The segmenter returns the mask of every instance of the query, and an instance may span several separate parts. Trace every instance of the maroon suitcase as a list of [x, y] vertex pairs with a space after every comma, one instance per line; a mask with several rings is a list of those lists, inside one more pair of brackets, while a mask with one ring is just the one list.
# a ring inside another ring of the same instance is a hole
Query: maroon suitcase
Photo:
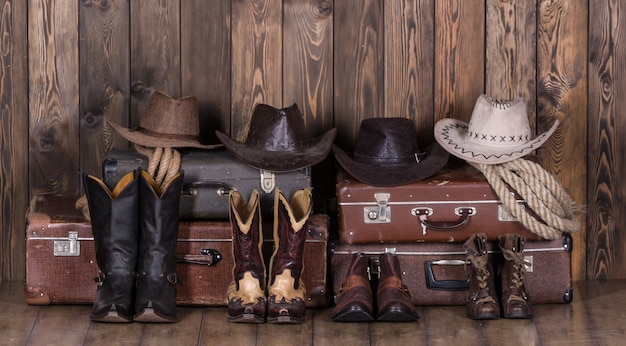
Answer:
[[[27, 217], [26, 242], [27, 247], [25, 292], [27, 303], [34, 305], [61, 304], [88, 304], [93, 302], [97, 287], [96, 279], [99, 271], [96, 261], [91, 226], [74, 206], [77, 197], [53, 195], [39, 195], [32, 200]], [[180, 221], [176, 251], [178, 263], [176, 270], [178, 278], [177, 291], [177, 302], [182, 305], [227, 305], [226, 292], [231, 281], [234, 264], [232, 252], [232, 234], [229, 221]], [[307, 292], [307, 307], [326, 307], [330, 302], [330, 293], [327, 286], [328, 215], [314, 214], [308, 222], [304, 258], [304, 281]], [[272, 250], [273, 243], [271, 239], [266, 239], [263, 248], [267, 263]], [[271, 237], [272, 227], [264, 227], [266, 236]]]
[[340, 169], [338, 173], [336, 189], [338, 206], [339, 236], [342, 243], [353, 244], [411, 242], [463, 242], [473, 233], [486, 233], [490, 240], [496, 240], [498, 235], [506, 233], [517, 233], [535, 241], [540, 238], [531, 232], [507, 212], [495, 192], [480, 172], [470, 165], [464, 165], [454, 169], [444, 169], [439, 174], [421, 181], [406, 185], [393, 187], [374, 187], [356, 180]]
[[[370, 256], [370, 273], [377, 273], [377, 257], [387, 252], [394, 252], [399, 258], [403, 282], [408, 288], [414, 305], [464, 305], [469, 292], [469, 280], [470, 264], [466, 262], [466, 254], [463, 248], [463, 243], [450, 243], [422, 242], [424, 243], [370, 244], [336, 244], [332, 252], [331, 265], [333, 276], [333, 291], [335, 295], [345, 278], [353, 253], [360, 252]], [[524, 258], [527, 263], [526, 284], [533, 304], [568, 303], [572, 301], [572, 285], [571, 262], [572, 240], [571, 235], [567, 234], [560, 239], [547, 241], [528, 241], [525, 245]], [[489, 255], [493, 262], [495, 274], [504, 260], [496, 242], [489, 242]]]

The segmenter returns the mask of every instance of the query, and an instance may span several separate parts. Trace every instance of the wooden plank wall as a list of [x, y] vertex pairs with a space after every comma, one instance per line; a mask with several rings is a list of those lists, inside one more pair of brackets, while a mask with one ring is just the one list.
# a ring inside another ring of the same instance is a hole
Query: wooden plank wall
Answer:
[[[24, 279], [24, 216], [30, 196], [43, 192], [79, 194], [81, 173], [100, 174], [100, 164], [108, 148], [128, 145], [106, 125], [105, 118], [131, 126], [137, 125], [151, 93], [158, 89], [176, 96], [194, 95], [198, 98], [204, 141], [214, 142], [213, 130], [218, 129], [244, 140], [251, 110], [259, 101], [283, 107], [297, 102], [312, 132], [318, 134], [334, 126], [339, 130], [336, 144], [351, 150], [362, 118], [400, 116], [415, 120], [421, 147], [433, 141], [432, 126], [443, 117], [469, 119], [476, 97], [484, 92], [498, 98], [523, 97], [528, 105], [530, 124], [541, 133], [558, 117], [563, 125], [539, 152], [547, 169], [556, 175], [579, 204], [588, 206], [588, 217], [581, 216], [581, 223], [589, 223], [575, 237], [573, 278], [626, 278], [625, 255], [621, 255], [626, 239], [619, 231], [624, 223], [622, 175], [617, 173], [624, 164], [624, 151], [618, 144], [620, 129], [625, 128], [615, 113], [622, 109], [618, 92], [624, 58], [619, 40], [620, 14], [617, 1], [523, 0], [242, 0], [220, 1], [190, 0], [91, 0], [73, 1], [53, 0], [1, 1], [3, 77], [1, 81], [2, 113], [0, 149], [2, 153], [2, 233], [0, 277], [4, 280]], [[593, 20], [588, 33], [588, 14], [602, 20]], [[593, 41], [588, 51], [587, 36]]]

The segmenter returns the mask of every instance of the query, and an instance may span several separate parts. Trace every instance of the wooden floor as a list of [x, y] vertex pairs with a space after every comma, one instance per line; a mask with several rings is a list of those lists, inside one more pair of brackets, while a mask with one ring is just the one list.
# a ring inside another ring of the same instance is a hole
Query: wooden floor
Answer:
[[600, 282], [596, 281], [577, 282], [574, 286], [574, 299], [571, 304], [535, 305], [535, 317], [530, 320], [511, 320], [503, 319], [479, 322], [466, 319], [463, 306], [447, 307], [419, 307], [420, 320], [412, 323], [338, 323], [330, 320], [331, 309], [309, 310], [307, 322], [299, 325], [256, 325], [227, 323], [225, 307], [179, 307], [179, 313], [183, 320], [174, 324], [144, 324], [140, 323], [120, 324], [92, 323], [89, 319], [90, 306], [28, 306], [23, 297], [23, 283], [0, 283], [0, 345], [250, 345], [482, 345], [624, 345], [626, 334], [626, 280]]

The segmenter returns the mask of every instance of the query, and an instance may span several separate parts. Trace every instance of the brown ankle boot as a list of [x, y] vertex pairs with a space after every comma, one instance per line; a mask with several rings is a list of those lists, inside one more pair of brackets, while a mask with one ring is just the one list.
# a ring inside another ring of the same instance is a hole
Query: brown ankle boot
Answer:
[[230, 216], [233, 235], [233, 252], [235, 264], [233, 271], [233, 279], [227, 291], [228, 303], [228, 311], [227, 320], [231, 322], [264, 323], [266, 311], [265, 277], [266, 273], [261, 251], [262, 241], [260, 202], [258, 190], [253, 190], [247, 205], [237, 190], [230, 193]]
[[397, 256], [391, 253], [385, 253], [381, 259], [380, 279], [377, 291], [378, 321], [385, 321], [399, 322], [404, 321], [414, 321], [419, 318], [416, 309], [411, 300], [411, 297], [407, 287], [402, 281], [402, 274]]
[[532, 306], [529, 294], [527, 292], [525, 284], [525, 274], [526, 272], [523, 253], [525, 240], [525, 237], [515, 234], [506, 234], [498, 237], [500, 248], [502, 251], [505, 261], [500, 273], [501, 285], [501, 303], [503, 311], [503, 317], [508, 318], [532, 318]]
[[311, 214], [312, 208], [311, 190], [305, 189], [296, 191], [289, 201], [284, 196], [277, 187], [275, 191], [274, 214], [274, 251], [270, 261], [270, 278], [268, 292], [268, 310], [267, 321], [271, 323], [303, 323], [306, 318], [305, 301], [306, 293], [302, 276], [304, 247], [306, 234], [305, 226]]
[[333, 321], [348, 322], [365, 322], [374, 320], [373, 305], [373, 299], [371, 285], [368, 276], [369, 258], [362, 253], [354, 253], [345, 280], [342, 284], [336, 296], [336, 304], [331, 317]]
[[494, 274], [491, 262], [488, 255], [486, 245], [487, 238], [485, 234], [482, 233], [473, 235], [465, 242], [464, 247], [467, 253], [467, 260], [472, 264], [472, 270], [470, 278], [470, 293], [467, 299], [466, 310], [468, 318], [480, 320], [485, 319], [495, 319], [499, 317], [500, 312], [495, 289]]

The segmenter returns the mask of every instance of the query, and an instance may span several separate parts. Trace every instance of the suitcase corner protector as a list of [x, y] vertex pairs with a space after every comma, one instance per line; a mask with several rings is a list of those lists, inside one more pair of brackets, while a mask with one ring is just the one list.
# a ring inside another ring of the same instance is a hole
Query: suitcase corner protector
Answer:
[[25, 288], [25, 297], [27, 304], [32, 305], [50, 305], [51, 302], [48, 294], [44, 292], [43, 288], [40, 286], [29, 285], [27, 284]]

